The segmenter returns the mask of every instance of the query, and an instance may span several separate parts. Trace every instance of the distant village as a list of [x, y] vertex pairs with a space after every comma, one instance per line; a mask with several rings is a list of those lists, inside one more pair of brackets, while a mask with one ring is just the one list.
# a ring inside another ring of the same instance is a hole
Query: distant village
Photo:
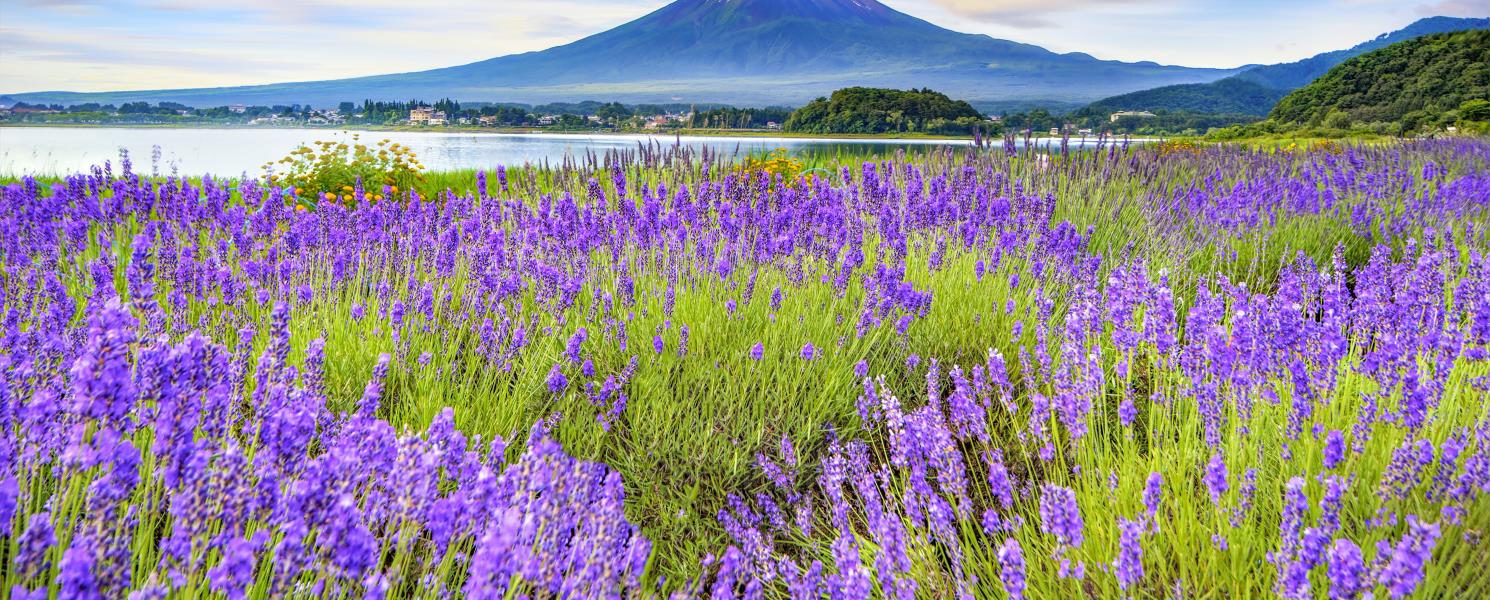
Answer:
[[[726, 130], [780, 132], [793, 111], [787, 107], [741, 108], [719, 105], [673, 104], [627, 104], [593, 101], [539, 105], [489, 103], [462, 103], [447, 99], [434, 102], [341, 102], [335, 107], [230, 104], [209, 108], [196, 108], [172, 102], [107, 104], [42, 105], [8, 102], [0, 97], [0, 123], [167, 126], [171, 125], [277, 127], [328, 127], [369, 126], [403, 128], [496, 129], [550, 131], [625, 131]], [[1087, 137], [1115, 131], [1143, 131], [1145, 124], [1157, 121], [1159, 116], [1147, 111], [1121, 111], [1077, 119], [1070, 115], [1055, 115], [1038, 108], [1026, 112], [987, 116], [982, 129], [984, 134], [996, 135], [1006, 131], [1018, 136], [1060, 136]]]
[[624, 105], [617, 103], [583, 102], [532, 106], [517, 104], [461, 103], [445, 100], [431, 104], [420, 102], [343, 102], [333, 109], [298, 105], [265, 106], [232, 104], [209, 108], [195, 108], [175, 103], [84, 104], [68, 106], [0, 102], [0, 122], [26, 123], [167, 125], [186, 124], [299, 127], [369, 125], [398, 127], [519, 128], [575, 130], [590, 129], [654, 130], [693, 128], [743, 129], [778, 132], [791, 111], [787, 108], [741, 109], [726, 106], [666, 105]]

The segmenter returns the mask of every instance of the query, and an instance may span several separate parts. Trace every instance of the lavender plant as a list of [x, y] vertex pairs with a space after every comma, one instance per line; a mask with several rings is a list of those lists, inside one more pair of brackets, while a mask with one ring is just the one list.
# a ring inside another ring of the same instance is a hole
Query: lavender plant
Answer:
[[962, 150], [844, 162], [799, 178], [735, 168], [726, 157], [657, 147], [579, 157], [561, 165], [473, 174], [471, 191], [387, 188], [385, 201], [298, 210], [295, 192], [267, 182], [151, 178], [109, 165], [56, 180], [19, 179], [0, 188], [0, 432], [0, 584], [12, 598], [545, 597], [871, 598], [1476, 597], [1490, 593], [1480, 539], [1490, 520], [1490, 211], [1490, 144], [1461, 139], [1273, 153], [1218, 146], [1174, 149], [1118, 146], [1052, 156]]

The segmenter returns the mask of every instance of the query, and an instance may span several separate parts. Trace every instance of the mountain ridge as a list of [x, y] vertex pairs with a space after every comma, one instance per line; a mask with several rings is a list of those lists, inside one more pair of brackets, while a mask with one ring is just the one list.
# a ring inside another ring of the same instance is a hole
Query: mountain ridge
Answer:
[[1325, 52], [1297, 61], [1252, 67], [1232, 76], [1205, 83], [1171, 85], [1136, 91], [1101, 99], [1083, 108], [1083, 112], [1179, 110], [1208, 113], [1231, 113], [1266, 116], [1280, 100], [1290, 92], [1306, 85], [1329, 72], [1332, 68], [1352, 58], [1393, 44], [1427, 35], [1458, 31], [1490, 28], [1490, 18], [1461, 18], [1437, 16], [1420, 19], [1400, 29], [1385, 33], [1347, 49]]
[[1440, 114], [1457, 108], [1469, 100], [1490, 100], [1490, 30], [1479, 29], [1427, 35], [1376, 49], [1343, 62], [1321, 77], [1283, 97], [1268, 116], [1278, 123], [1339, 126], [1355, 123], [1401, 123], [1410, 130], [1430, 114]]

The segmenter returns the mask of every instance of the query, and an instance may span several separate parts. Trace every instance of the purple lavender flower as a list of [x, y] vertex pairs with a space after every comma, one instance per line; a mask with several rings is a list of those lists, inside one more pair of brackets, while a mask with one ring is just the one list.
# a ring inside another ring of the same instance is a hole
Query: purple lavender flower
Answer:
[[1026, 580], [1025, 563], [1021, 546], [1015, 538], [1010, 537], [1003, 542], [998, 551], [998, 558], [1000, 566], [1000, 577], [1004, 590], [1009, 596], [1011, 600], [1021, 600], [1026, 587]]
[[561, 364], [555, 364], [551, 369], [546, 379], [546, 384], [551, 394], [559, 395], [568, 387], [568, 380], [561, 368]]
[[1144, 572], [1142, 562], [1142, 555], [1141, 538], [1145, 528], [1142, 522], [1119, 518], [1118, 524], [1120, 537], [1118, 556], [1112, 566], [1121, 589], [1126, 590], [1134, 586], [1144, 578]]
[[566, 344], [565, 356], [571, 363], [578, 364], [582, 361], [581, 353], [583, 344], [586, 340], [588, 335], [586, 329], [581, 327], [569, 338]]
[[810, 341], [803, 346], [800, 353], [803, 360], [810, 361], [814, 360], [817, 355], [817, 350]]
[[985, 458], [988, 463], [989, 472], [988, 479], [990, 494], [999, 501], [1001, 507], [1007, 510], [1012, 507], [1014, 499], [1014, 491], [1012, 481], [1002, 460], [1002, 455], [996, 451], [988, 454]]
[[30, 578], [45, 570], [48, 565], [47, 552], [57, 543], [49, 512], [42, 512], [33, 515], [28, 519], [26, 528], [19, 539], [15, 563], [22, 579]]
[[1143, 500], [1147, 517], [1157, 529], [1156, 515], [1159, 510], [1163, 492], [1163, 477], [1159, 472], [1155, 471], [1150, 473], [1146, 481], [1143, 496]]
[[1327, 570], [1330, 583], [1328, 600], [1355, 600], [1363, 589], [1364, 578], [1366, 571], [1360, 549], [1348, 539], [1340, 538], [1330, 548], [1327, 558]]
[[254, 580], [253, 574], [255, 562], [254, 545], [244, 538], [235, 538], [226, 545], [220, 563], [208, 571], [209, 586], [211, 590], [224, 595], [231, 600], [241, 600], [247, 597], [248, 590]]
[[1413, 594], [1423, 579], [1426, 566], [1432, 555], [1432, 551], [1440, 536], [1440, 529], [1437, 523], [1424, 523], [1414, 515], [1408, 515], [1408, 530], [1401, 539], [1391, 550], [1390, 558], [1379, 577], [1379, 583], [1387, 588], [1393, 598], [1404, 598]]
[[1324, 468], [1328, 470], [1333, 470], [1343, 460], [1345, 448], [1343, 434], [1340, 430], [1332, 430], [1327, 434], [1324, 450]]
[[1121, 422], [1124, 427], [1130, 427], [1137, 415], [1137, 409], [1131, 398], [1124, 398], [1119, 406], [1118, 413]]
[[1083, 540], [1083, 521], [1077, 503], [1075, 492], [1068, 488], [1046, 483], [1043, 490], [1039, 511], [1043, 528], [1046, 533], [1055, 536], [1059, 543], [1072, 547], [1080, 547]]
[[62, 600], [91, 600], [102, 596], [100, 588], [94, 572], [97, 548], [95, 540], [91, 536], [84, 534], [73, 539], [62, 556], [56, 581], [58, 589], [58, 598]]
[[1227, 469], [1220, 452], [1214, 452], [1208, 463], [1203, 476], [1203, 480], [1207, 487], [1214, 503], [1219, 506], [1224, 495], [1229, 489]]
[[749, 350], [749, 356], [751, 360], [757, 361], [762, 360], [764, 349], [763, 343], [758, 342]]

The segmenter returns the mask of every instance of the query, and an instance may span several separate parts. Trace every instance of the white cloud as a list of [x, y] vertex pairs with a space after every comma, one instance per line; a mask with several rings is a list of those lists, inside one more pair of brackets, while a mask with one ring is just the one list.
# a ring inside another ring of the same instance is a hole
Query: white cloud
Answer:
[[1057, 27], [1062, 14], [1077, 11], [1156, 3], [1151, 0], [929, 0], [952, 13], [977, 20], [1021, 27]]
[[636, 18], [664, 4], [666, 0], [548, 0], [543, 2], [459, 0], [435, 4], [392, 0], [318, 0], [247, 2], [220, 0], [127, 0], [115, 2], [71, 0], [61, 4], [34, 0], [0, 0], [4, 27], [26, 35], [0, 35], [0, 92], [66, 89], [76, 91], [219, 86], [328, 79], [420, 70], [462, 64], [508, 54], [537, 50], [572, 41]]

